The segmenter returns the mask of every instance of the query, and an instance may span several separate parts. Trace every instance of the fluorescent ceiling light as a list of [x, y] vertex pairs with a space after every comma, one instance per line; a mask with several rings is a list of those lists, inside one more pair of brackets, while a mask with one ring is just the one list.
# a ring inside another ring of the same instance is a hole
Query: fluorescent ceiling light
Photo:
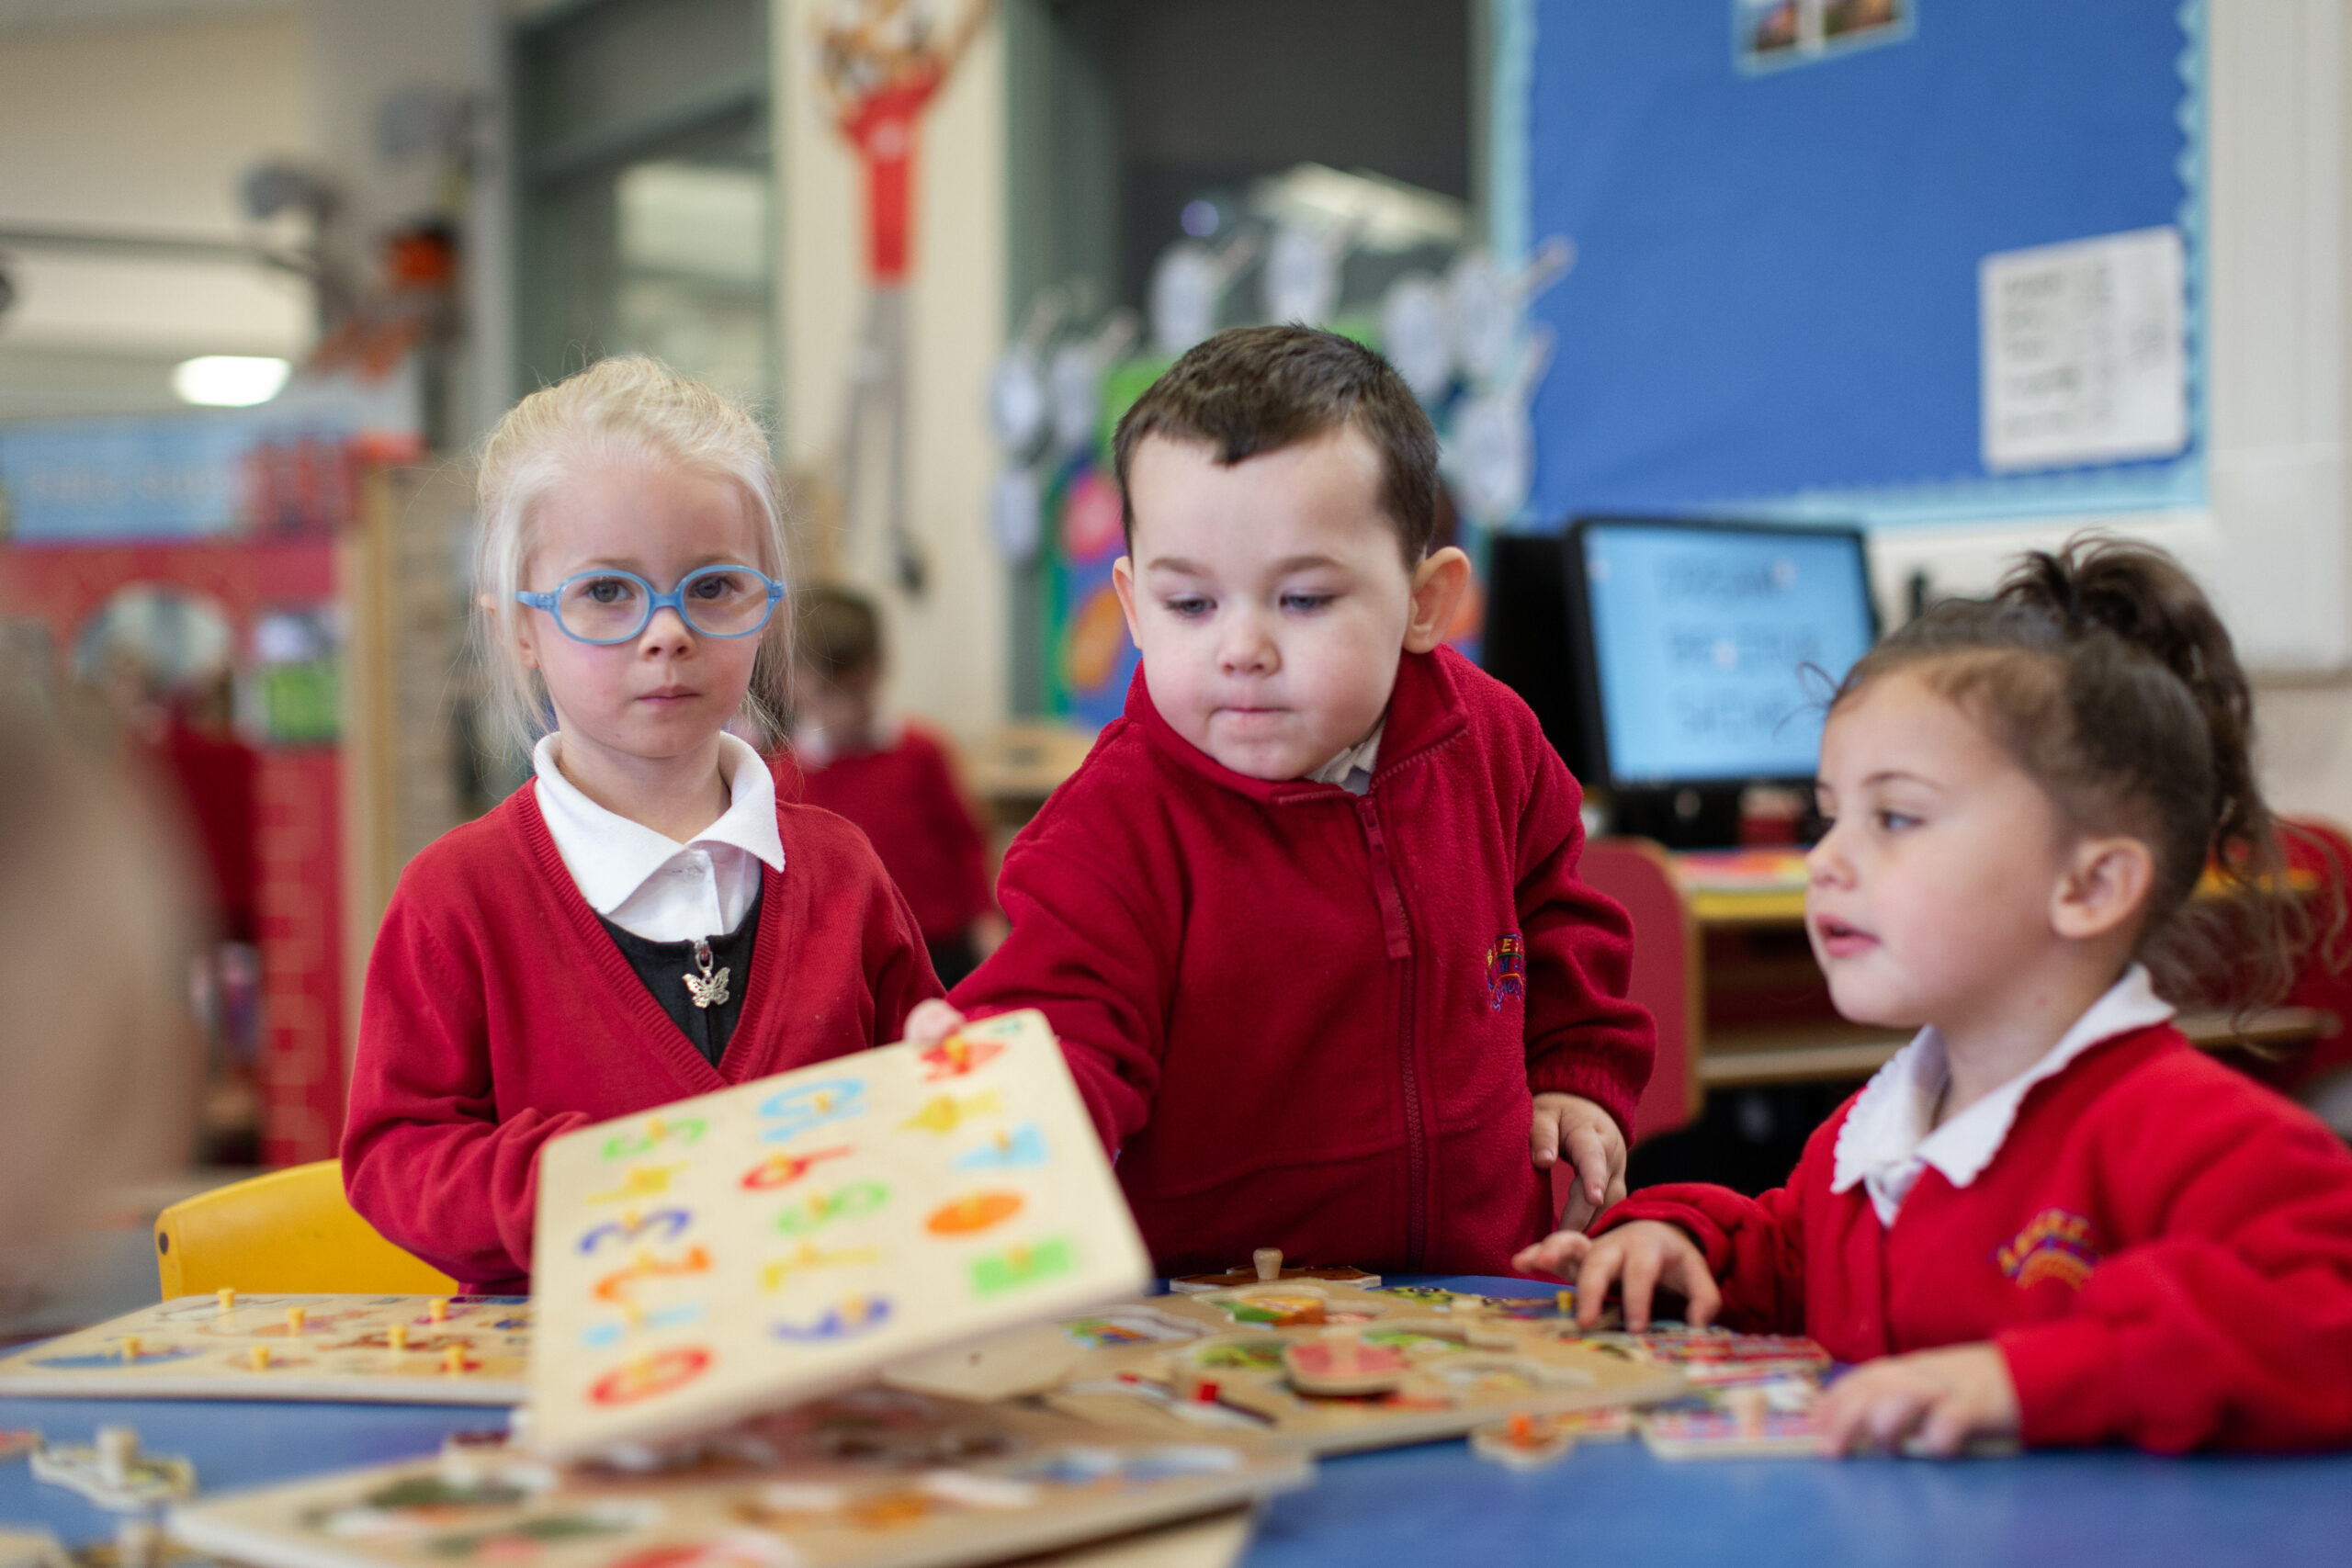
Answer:
[[185, 402], [205, 406], [244, 407], [267, 401], [278, 393], [290, 375], [291, 364], [284, 358], [229, 355], [209, 355], [187, 359], [177, 366], [172, 378], [175, 393]]

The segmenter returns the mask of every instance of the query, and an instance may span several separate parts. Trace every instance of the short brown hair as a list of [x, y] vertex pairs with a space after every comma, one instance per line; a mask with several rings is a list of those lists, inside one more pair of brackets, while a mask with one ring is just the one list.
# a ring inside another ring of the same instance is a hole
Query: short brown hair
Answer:
[[1228, 328], [1190, 349], [1138, 399], [1119, 422], [1113, 443], [1115, 470], [1123, 499], [1123, 525], [1131, 549], [1135, 517], [1129, 481], [1133, 454], [1147, 437], [1209, 444], [1226, 467], [1350, 425], [1363, 434], [1377, 451], [1382, 467], [1377, 502], [1394, 527], [1409, 567], [1427, 555], [1435, 527], [1439, 446], [1431, 423], [1401, 377], [1377, 353], [1337, 333], [1295, 324]]
[[830, 683], [879, 666], [882, 655], [879, 618], [872, 601], [859, 592], [836, 587], [820, 586], [807, 591], [798, 610], [799, 658], [810, 673]]

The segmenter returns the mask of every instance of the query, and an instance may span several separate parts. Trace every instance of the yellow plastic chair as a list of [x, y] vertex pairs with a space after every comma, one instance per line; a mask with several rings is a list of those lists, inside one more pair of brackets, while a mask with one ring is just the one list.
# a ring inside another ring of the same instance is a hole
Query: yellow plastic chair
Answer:
[[347, 1203], [338, 1161], [331, 1159], [279, 1170], [199, 1194], [166, 1208], [156, 1221], [155, 1238], [163, 1299], [211, 1293], [225, 1286], [242, 1292], [444, 1295], [455, 1293], [458, 1282], [385, 1239]]

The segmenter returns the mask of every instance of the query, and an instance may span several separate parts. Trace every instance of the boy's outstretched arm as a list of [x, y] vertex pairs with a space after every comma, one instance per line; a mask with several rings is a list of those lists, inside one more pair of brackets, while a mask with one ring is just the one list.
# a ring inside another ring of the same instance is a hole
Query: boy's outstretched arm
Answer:
[[997, 891], [1012, 927], [1002, 944], [956, 989], [944, 1011], [921, 1007], [909, 1016], [909, 1033], [934, 1040], [956, 1027], [964, 1012], [979, 1017], [1034, 1006], [1046, 1012], [1106, 1151], [1114, 1155], [1125, 1141], [1145, 1126], [1159, 1084], [1170, 976], [1164, 956], [1176, 944], [1154, 924], [1152, 910], [1132, 899], [1119, 885], [1058, 850], [1023, 841], [1008, 853]]
[[1577, 872], [1585, 843], [1579, 787], [1527, 714], [1528, 792], [1518, 810], [1513, 897], [1524, 953], [1524, 1038], [1530, 1089], [1538, 1097], [1570, 1097], [1598, 1106], [1616, 1123], [1618, 1144], [1628, 1138], [1635, 1105], [1649, 1079], [1656, 1050], [1656, 1025], [1646, 1010], [1628, 999], [1633, 946], [1632, 925], [1623, 908], [1583, 882]]

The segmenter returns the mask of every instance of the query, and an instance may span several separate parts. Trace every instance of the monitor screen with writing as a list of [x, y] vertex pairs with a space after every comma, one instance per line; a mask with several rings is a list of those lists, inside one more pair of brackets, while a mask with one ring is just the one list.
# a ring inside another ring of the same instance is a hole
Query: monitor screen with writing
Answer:
[[1862, 536], [1854, 531], [1586, 519], [1573, 530], [1570, 554], [1582, 580], [1592, 682], [1609, 783], [1619, 788], [1810, 777], [1815, 769], [1826, 694], [1874, 639]]

